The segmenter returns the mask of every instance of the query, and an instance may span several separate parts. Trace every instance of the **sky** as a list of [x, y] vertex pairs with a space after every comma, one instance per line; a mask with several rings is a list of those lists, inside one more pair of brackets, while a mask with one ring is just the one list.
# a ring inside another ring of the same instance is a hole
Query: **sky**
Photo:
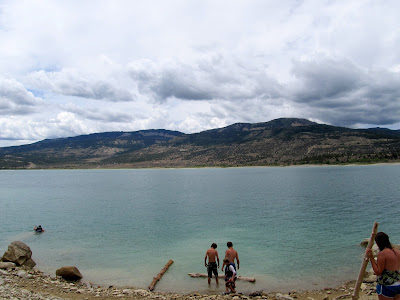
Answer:
[[25, 144], [48, 139], [111, 131], [133, 131], [145, 129], [165, 129], [191, 133], [227, 126], [238, 122], [253, 123], [288, 117], [303, 118], [320, 123], [353, 128], [383, 127], [400, 130], [400, 1], [396, 0], [316, 0], [312, 1], [288, 0], [106, 0], [0, 0], [0, 147]]

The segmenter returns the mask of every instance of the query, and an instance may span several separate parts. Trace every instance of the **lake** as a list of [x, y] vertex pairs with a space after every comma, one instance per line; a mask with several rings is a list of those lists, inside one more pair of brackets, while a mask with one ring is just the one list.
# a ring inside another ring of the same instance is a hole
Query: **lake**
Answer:
[[[11, 242], [17, 240], [24, 242], [32, 249], [37, 268], [52, 275], [58, 267], [73, 265], [79, 268], [85, 280], [101, 285], [128, 286], [146, 288], [170, 258], [175, 261], [156, 287], [156, 291], [218, 293], [224, 291], [224, 284], [216, 288], [214, 279], [209, 288], [206, 278], [191, 278], [186, 273], [197, 272], [205, 273], [204, 260], [205, 252], [213, 242], [217, 243], [222, 265], [227, 240], [232, 242], [240, 257], [239, 275], [257, 278], [255, 283], [237, 282], [237, 291], [244, 292], [260, 290], [273, 291], [317, 289], [334, 286], [357, 278], [364, 251], [359, 245], [362, 240], [369, 237], [374, 221], [379, 222], [379, 230], [388, 233], [393, 244], [400, 244], [399, 194], [400, 165], [371, 165], [363, 166], [239, 168], [83, 170], [34, 170], [0, 171], [0, 256]], [[40, 224], [47, 230], [42, 234], [34, 234], [33, 227]]]

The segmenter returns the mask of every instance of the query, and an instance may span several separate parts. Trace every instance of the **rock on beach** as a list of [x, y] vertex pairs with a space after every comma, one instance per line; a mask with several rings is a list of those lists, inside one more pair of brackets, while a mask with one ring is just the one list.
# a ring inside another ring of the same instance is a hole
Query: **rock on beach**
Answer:
[[[23, 265], [22, 266], [9, 262], [0, 262], [0, 300], [5, 299], [35, 299], [40, 300], [47, 299], [51, 300], [70, 299], [76, 300], [77, 299], [91, 300], [104, 299], [130, 299], [141, 300], [146, 299], [173, 300], [181, 300], [185, 299], [196, 300], [290, 300], [337, 300], [351, 297], [352, 292], [354, 289], [354, 283], [348, 283], [339, 287], [313, 291], [298, 292], [294, 291], [287, 293], [280, 292], [269, 293], [265, 293], [261, 290], [247, 295], [242, 294], [218, 295], [202, 294], [194, 293], [184, 294], [152, 292], [144, 289], [139, 289], [131, 287], [111, 287], [107, 288], [98, 286], [88, 282], [78, 281], [73, 282], [65, 280], [60, 276], [49, 276], [34, 268], [29, 268]], [[375, 283], [371, 283], [365, 280], [360, 293], [360, 300], [376, 300]], [[74, 272], [76, 267], [70, 267]]]
[[0, 262], [0, 269], [8, 269], [15, 268], [16, 266], [16, 264], [11, 262]]
[[77, 267], [73, 266], [65, 266], [67, 267], [63, 267], [56, 270], [56, 275], [61, 277], [67, 280], [71, 280], [73, 281], [82, 279], [83, 276], [81, 274]]
[[[139, 289], [131, 287], [102, 287], [86, 282], [79, 281], [75, 282], [66, 281], [59, 276], [56, 277], [47, 275], [38, 270], [32, 269], [27, 269], [22, 266], [15, 266], [14, 268], [0, 271], [0, 299], [35, 299], [39, 300], [82, 299], [86, 300], [107, 299], [131, 299], [140, 300], [147, 299], [170, 300], [268, 300], [338, 300], [344, 298], [349, 299], [349, 295], [352, 291], [353, 283], [327, 290], [322, 290], [306, 292], [272, 293], [265, 293], [262, 291], [252, 294], [246, 295], [242, 294], [218, 295], [202, 294], [194, 293], [184, 294], [152, 292], [144, 289]], [[374, 288], [374, 284], [364, 284], [362, 292], [360, 294], [360, 300], [376, 300], [377, 298]]]
[[33, 268], [36, 264], [32, 259], [32, 252], [30, 248], [24, 243], [19, 241], [13, 241], [8, 247], [8, 249], [4, 254], [1, 260], [1, 261], [6, 262], [12, 262], [18, 265], [19, 266], [25, 266], [29, 268]]

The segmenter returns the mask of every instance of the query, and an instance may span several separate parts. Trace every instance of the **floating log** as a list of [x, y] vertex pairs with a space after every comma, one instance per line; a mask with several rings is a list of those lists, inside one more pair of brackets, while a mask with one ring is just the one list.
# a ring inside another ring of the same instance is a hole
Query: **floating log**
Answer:
[[153, 291], [157, 282], [159, 281], [164, 274], [168, 269], [174, 262], [173, 260], [169, 260], [167, 264], [161, 270], [156, 277], [153, 277], [153, 279], [152, 283], [148, 287], [150, 291]]
[[[188, 275], [194, 278], [200, 278], [200, 277], [204, 278], [208, 277], [208, 275], [204, 273], [188, 273]], [[251, 282], [255, 282], [256, 280], [256, 279], [252, 277], [238, 276], [237, 275], [237, 280], [241, 280]], [[218, 275], [219, 278], [223, 278], [226, 276], [222, 275]]]
[[[353, 300], [357, 300], [359, 296], [359, 292], [361, 285], [362, 282], [365, 275], [366, 268], [368, 264], [369, 260], [369, 259], [366, 253], [364, 257], [360, 270], [357, 281], [356, 282], [354, 290], [352, 297]], [[372, 247], [374, 243], [374, 239], [376, 235], [378, 227], [378, 223], [376, 222], [375, 221], [372, 229], [371, 236], [368, 243], [367, 248], [372, 248]]]

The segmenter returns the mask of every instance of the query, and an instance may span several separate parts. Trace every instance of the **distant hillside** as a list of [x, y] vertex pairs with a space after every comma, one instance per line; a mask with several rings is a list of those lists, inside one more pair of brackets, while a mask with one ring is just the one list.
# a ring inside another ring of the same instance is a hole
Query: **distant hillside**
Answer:
[[165, 130], [144, 130], [133, 132], [114, 132], [85, 135], [75, 137], [46, 140], [28, 145], [0, 148], [0, 169], [43, 168], [91, 168], [102, 167], [106, 168], [131, 167], [191, 167], [214, 166], [255, 166], [313, 164], [325, 164], [391, 162], [398, 161], [400, 157], [400, 131], [380, 128], [358, 130], [315, 123], [304, 119], [283, 118], [264, 123], [238, 123], [222, 128], [191, 134]]
[[184, 135], [180, 132], [165, 130], [142, 130], [134, 132], [115, 132], [99, 133], [68, 138], [48, 139], [33, 144], [18, 146], [0, 148], [0, 168], [6, 169], [23, 168], [30, 168], [34, 167], [43, 168], [87, 167], [95, 167], [97, 163], [124, 152], [134, 152], [158, 143], [164, 143], [177, 136]]

